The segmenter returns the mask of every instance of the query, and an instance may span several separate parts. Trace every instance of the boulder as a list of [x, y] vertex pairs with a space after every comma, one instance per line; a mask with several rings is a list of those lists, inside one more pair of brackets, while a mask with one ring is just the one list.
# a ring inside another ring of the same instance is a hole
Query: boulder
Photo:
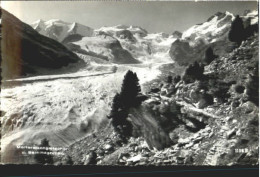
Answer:
[[145, 159], [141, 154], [139, 154], [126, 160], [128, 162], [135, 162], [133, 163], [138, 162]]
[[227, 133], [227, 139], [232, 139], [230, 138], [236, 135], [236, 128], [234, 128], [228, 132]]
[[114, 149], [113, 145], [109, 144], [105, 144], [107, 145], [104, 145], [103, 149], [107, 151], [112, 151]]
[[97, 154], [93, 151], [92, 151], [84, 157], [83, 160], [84, 165], [87, 165], [96, 164]]

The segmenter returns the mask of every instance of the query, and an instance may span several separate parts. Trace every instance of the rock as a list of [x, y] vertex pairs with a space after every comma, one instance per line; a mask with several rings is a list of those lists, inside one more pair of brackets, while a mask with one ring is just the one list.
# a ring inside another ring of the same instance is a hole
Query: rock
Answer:
[[102, 148], [107, 151], [112, 151], [113, 150], [113, 146], [111, 144], [107, 144]]
[[245, 111], [247, 114], [259, 109], [257, 107], [253, 102], [249, 101], [245, 102], [247, 103], [242, 104], [242, 108], [243, 106], [246, 110]]
[[207, 94], [203, 95], [202, 96], [202, 97], [199, 101], [197, 105], [198, 108], [201, 109], [202, 109], [212, 104], [213, 104], [213, 97], [211, 95]]
[[194, 143], [196, 143], [200, 142], [203, 138], [204, 137], [197, 137], [194, 141]]
[[161, 90], [158, 88], [153, 88], [149, 91], [152, 93], [157, 93]]
[[214, 132], [211, 132], [208, 137], [211, 138], [214, 134]]
[[136, 143], [132, 143], [128, 146], [130, 147], [134, 147], [139, 145]]
[[144, 157], [143, 158], [141, 154], [137, 154], [139, 155], [132, 157], [128, 159], [127, 158], [127, 162], [135, 162], [133, 163], [141, 161]]
[[161, 95], [164, 96], [168, 93], [166, 92], [168, 91], [164, 90], [162, 92], [161, 90]]
[[143, 161], [143, 162], [138, 163], [138, 165], [145, 166], [143, 165], [147, 165], [147, 162]]
[[168, 159], [162, 161], [164, 162], [162, 163], [167, 164], [171, 164], [172, 162], [172, 160]]
[[189, 156], [185, 158], [184, 163], [185, 164], [193, 164], [194, 160], [192, 156]]
[[95, 147], [93, 147], [89, 150], [92, 151], [96, 151], [98, 149]]
[[184, 159], [186, 158], [182, 157], [177, 157], [177, 164], [184, 164]]
[[95, 152], [100, 156], [104, 156], [105, 152], [103, 149], [99, 149]]
[[191, 141], [190, 140], [189, 138], [182, 139], [184, 138], [179, 138], [178, 143], [179, 144], [183, 144], [181, 145], [187, 144]]
[[121, 159], [120, 158], [118, 162], [121, 163], [125, 164], [126, 163], [125, 160]]
[[145, 101], [145, 103], [159, 105], [160, 103], [160, 99], [153, 97]]
[[189, 148], [193, 146], [194, 145], [193, 142], [188, 143], [190, 144], [186, 144], [185, 148]]
[[172, 34], [173, 37], [177, 38], [181, 38], [182, 34], [182, 33], [178, 31], [174, 31]]
[[227, 118], [226, 116], [226, 120], [228, 123], [231, 119], [232, 121], [232, 117], [228, 116]]
[[242, 134], [241, 130], [239, 129], [236, 133], [237, 136], [241, 136]]
[[122, 159], [130, 157], [130, 154], [128, 153], [120, 153], [118, 157], [118, 159]]
[[229, 139], [233, 136], [236, 135], [236, 129], [235, 128], [231, 130], [227, 133], [227, 139]]
[[239, 102], [238, 100], [234, 100], [231, 104], [231, 109], [233, 110], [238, 107], [240, 103]]
[[91, 152], [83, 158], [83, 161], [84, 165], [96, 164], [97, 153], [96, 155], [96, 153], [92, 151], [93, 152]]

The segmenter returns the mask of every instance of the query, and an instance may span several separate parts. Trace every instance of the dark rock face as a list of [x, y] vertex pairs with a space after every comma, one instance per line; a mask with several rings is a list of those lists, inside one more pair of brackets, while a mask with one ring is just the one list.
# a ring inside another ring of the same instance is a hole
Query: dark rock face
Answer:
[[112, 54], [114, 55], [114, 58], [112, 62], [115, 63], [121, 64], [136, 63], [140, 63], [139, 61], [133, 58], [133, 57], [127, 50], [123, 49], [119, 41], [116, 40], [114, 41], [113, 42], [108, 44], [107, 47], [112, 50]]
[[190, 47], [189, 42], [183, 40], [177, 39], [172, 45], [170, 50], [169, 53], [172, 59], [178, 63], [180, 65], [187, 65], [193, 61], [195, 60], [192, 58], [197, 58], [195, 57], [199, 54], [198, 53], [197, 51], [196, 53], [192, 47]]
[[193, 47], [190, 46], [189, 41], [179, 39], [174, 42], [173, 43], [170, 49], [169, 53], [172, 59], [182, 66], [186, 66], [195, 62], [196, 61], [201, 61], [204, 59], [206, 50], [210, 47], [214, 49], [214, 54], [216, 54], [216, 56], [221, 56], [225, 54], [230, 52], [236, 47], [234, 43], [227, 40], [223, 40], [215, 42], [210, 44], [206, 44], [202, 41], [197, 45]]
[[164, 127], [162, 127], [158, 121], [156, 116], [150, 113], [152, 111], [146, 106], [142, 106], [138, 108], [130, 110], [130, 116], [129, 116], [133, 125], [133, 134], [136, 136], [143, 136], [150, 148], [156, 147], [155, 148], [160, 150], [166, 147], [169, 147], [172, 143], [168, 133], [165, 131]]
[[74, 34], [67, 36], [62, 42], [62, 44], [65, 44], [78, 41], [82, 39], [84, 37], [82, 35], [78, 34]]
[[182, 37], [182, 33], [178, 31], [175, 31], [172, 33], [173, 37], [177, 38], [181, 38]]
[[128, 30], [124, 30], [116, 32], [116, 36], [122, 38], [122, 39], [126, 39], [132, 42], [135, 42], [136, 40], [132, 33]]
[[[128, 50], [125, 50], [117, 39], [106, 33], [101, 31], [102, 32], [97, 33], [96, 36], [90, 37], [83, 37], [79, 35], [71, 35], [64, 39], [63, 44], [70, 50], [78, 53], [95, 57], [112, 63], [123, 64], [133, 64], [140, 63], [139, 61], [134, 58]], [[80, 45], [80, 44], [75, 43], [73, 42], [78, 42], [81, 41], [87, 49], [87, 50], [82, 49]], [[126, 37], [128, 36], [123, 35]]]
[[2, 64], [3, 72], [3, 77], [6, 78], [18, 77], [26, 74], [32, 72], [38, 72], [33, 70], [36, 67], [54, 69], [60, 68], [66, 66], [70, 63], [74, 63], [80, 60], [77, 55], [68, 50], [68, 49], [59, 43], [52, 39], [50, 39], [41, 35], [28, 25], [24, 23], [6, 11], [2, 9], [2, 54], [3, 60]]

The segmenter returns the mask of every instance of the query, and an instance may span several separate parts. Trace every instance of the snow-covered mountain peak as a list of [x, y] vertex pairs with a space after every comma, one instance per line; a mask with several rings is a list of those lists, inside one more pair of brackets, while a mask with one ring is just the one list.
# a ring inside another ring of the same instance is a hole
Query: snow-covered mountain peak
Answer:
[[86, 37], [87, 36], [93, 36], [93, 29], [87, 26], [79, 24], [75, 22], [71, 23], [62, 21], [63, 20], [57, 19], [53, 19], [46, 21], [40, 19], [31, 24], [32, 27], [41, 34], [61, 42], [67, 37], [70, 35], [75, 34]]
[[149, 33], [146, 30], [138, 26], [128, 25], [115, 25], [117, 26], [113, 26], [109, 27], [105, 26], [95, 30], [97, 32], [101, 32], [101, 31], [106, 33], [110, 35], [114, 35], [118, 32], [128, 30], [126, 31], [130, 31], [134, 36], [135, 34], [143, 37], [147, 35]]
[[221, 40], [225, 37], [227, 36], [227, 32], [229, 31], [231, 24], [235, 17], [232, 13], [231, 13], [227, 11], [223, 13], [219, 12], [212, 16], [205, 22], [201, 24], [195, 25], [190, 28], [183, 33], [182, 38], [182, 39], [192, 41], [190, 44], [191, 46], [195, 46], [200, 44], [202, 42], [206, 44], [214, 42]]
[[257, 24], [258, 22], [258, 11], [256, 10], [246, 10], [243, 15], [242, 18], [245, 20], [243, 21], [248, 21], [250, 24], [251, 25]]

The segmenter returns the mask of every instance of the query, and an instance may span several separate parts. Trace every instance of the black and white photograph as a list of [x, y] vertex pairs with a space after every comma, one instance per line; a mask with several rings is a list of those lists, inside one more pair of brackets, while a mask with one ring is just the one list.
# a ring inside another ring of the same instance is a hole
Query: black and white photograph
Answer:
[[64, 165], [109, 166], [207, 166], [211, 167], [222, 166], [259, 166], [259, 36], [258, 1], [1, 1], [1, 34], [1, 139], [1, 164], [34, 164], [60, 166]]

